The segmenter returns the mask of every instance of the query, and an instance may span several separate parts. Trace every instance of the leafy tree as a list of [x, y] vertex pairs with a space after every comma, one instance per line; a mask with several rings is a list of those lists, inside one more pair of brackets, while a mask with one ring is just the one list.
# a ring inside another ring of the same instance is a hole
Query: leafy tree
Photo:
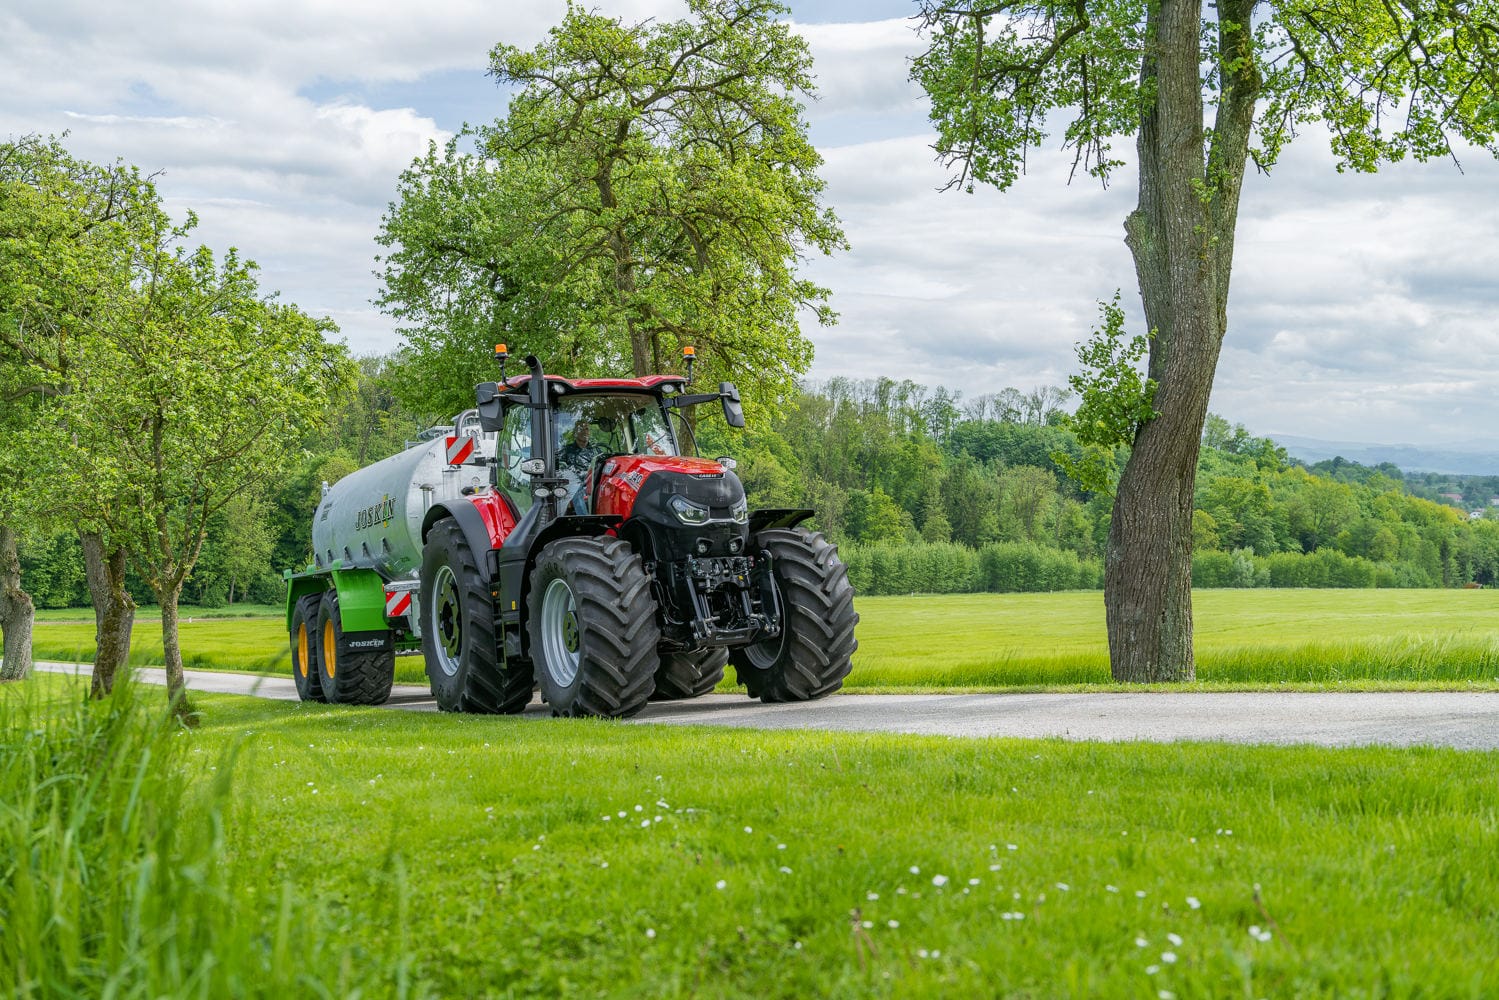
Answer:
[[1074, 0], [921, 0], [923, 22], [932, 42], [910, 71], [930, 97], [939, 155], [953, 169], [952, 186], [1011, 186], [1050, 123], [1059, 123], [1077, 168], [1107, 181], [1119, 164], [1110, 142], [1134, 136], [1140, 199], [1124, 224], [1152, 340], [1147, 373], [1159, 386], [1153, 404], [1159, 415], [1140, 424], [1116, 494], [1106, 557], [1106, 604], [1113, 675], [1127, 681], [1190, 680], [1193, 676], [1191, 577], [1193, 483], [1209, 397], [1225, 330], [1240, 194], [1247, 163], [1269, 170], [1284, 145], [1310, 122], [1326, 126], [1341, 168], [1368, 170], [1408, 155], [1421, 159], [1450, 155], [1457, 140], [1497, 151], [1499, 60], [1493, 1], [1430, 5], [1407, 0], [1363, 0], [1331, 5], [1300, 0], [1221, 0], [1210, 9], [1200, 0], [1133, 0], [1105, 4]]
[[323, 338], [330, 326], [260, 294], [251, 265], [231, 251], [218, 261], [205, 246], [190, 251], [183, 244], [196, 220], [174, 227], [159, 213], [152, 238], [135, 247], [135, 279], [129, 289], [94, 319], [89, 349], [75, 364], [75, 391], [67, 396], [66, 419], [79, 444], [75, 460], [87, 471], [93, 494], [111, 499], [98, 515], [112, 534], [125, 542], [130, 559], [160, 604], [168, 689], [183, 711], [183, 666], [178, 631], [178, 605], [182, 588], [200, 556], [210, 521], [246, 493], [260, 489], [284, 469], [307, 430], [321, 418], [332, 394], [353, 384], [352, 366], [341, 349]]
[[270, 569], [275, 540], [268, 518], [270, 504], [247, 489], [233, 496], [210, 521], [198, 563], [194, 567], [192, 579], [203, 581], [197, 592], [197, 603], [204, 606], [233, 605], [237, 597], [243, 600], [246, 590]]
[[[98, 658], [107, 675], [127, 658], [133, 603], [125, 590], [123, 573], [108, 579], [96, 572], [114, 565], [119, 545], [105, 536], [77, 488], [80, 469], [65, 459], [69, 437], [58, 406], [74, 388], [73, 366], [86, 348], [90, 319], [130, 281], [128, 248], [141, 226], [150, 222], [156, 195], [148, 179], [126, 165], [97, 166], [71, 157], [58, 140], [30, 136], [0, 144], [0, 398], [5, 404], [0, 410], [0, 627], [4, 632], [4, 677], [21, 677], [29, 670], [32, 600], [20, 586], [16, 542], [22, 534], [41, 535], [64, 518], [81, 533], [92, 582], [101, 583], [95, 599]], [[95, 692], [102, 676], [96, 668]]]
[[622, 361], [640, 375], [674, 368], [682, 345], [698, 346], [705, 378], [741, 376], [749, 401], [780, 398], [811, 362], [812, 348], [800, 331], [796, 313], [804, 307], [829, 324], [828, 291], [797, 275], [807, 251], [829, 253], [846, 245], [835, 216], [818, 204], [824, 186], [798, 98], [814, 92], [808, 47], [780, 18], [788, 10], [773, 0], [689, 0], [687, 20], [628, 24], [570, 5], [561, 23], [532, 52], [501, 44], [491, 52], [491, 73], [499, 83], [517, 86], [504, 118], [471, 132], [481, 157], [465, 156], [455, 143], [418, 161], [402, 179], [400, 200], [385, 219], [385, 307], [409, 324], [401, 394], [410, 403], [454, 410], [464, 405], [495, 341], [515, 341], [565, 374], [611, 371]]

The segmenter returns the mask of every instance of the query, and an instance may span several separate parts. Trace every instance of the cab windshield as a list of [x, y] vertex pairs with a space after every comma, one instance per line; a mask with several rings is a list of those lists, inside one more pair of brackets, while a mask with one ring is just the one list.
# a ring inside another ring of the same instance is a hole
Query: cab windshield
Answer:
[[[678, 451], [659, 402], [653, 395], [632, 394], [612, 396], [580, 395], [559, 402], [556, 421], [557, 437], [556, 444], [559, 466], [576, 463], [578, 453], [606, 454], [677, 455]], [[569, 463], [569, 452], [574, 461]]]
[[[680, 454], [659, 399], [650, 393], [616, 394], [581, 394], [559, 400], [555, 414], [554, 443], [558, 474], [568, 481], [569, 495], [567, 506], [571, 513], [586, 513], [589, 492], [583, 488], [596, 462], [603, 456], [625, 454], [671, 456]], [[508, 411], [501, 436], [499, 486], [523, 512], [533, 504], [529, 477], [520, 471], [520, 464], [532, 456], [530, 412], [525, 406], [514, 406]]]

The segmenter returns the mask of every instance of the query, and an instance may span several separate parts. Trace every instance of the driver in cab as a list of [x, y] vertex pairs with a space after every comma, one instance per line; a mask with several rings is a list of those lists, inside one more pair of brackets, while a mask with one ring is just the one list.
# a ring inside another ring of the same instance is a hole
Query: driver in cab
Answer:
[[587, 500], [585, 488], [585, 480], [594, 460], [603, 453], [603, 448], [591, 443], [591, 425], [587, 419], [578, 419], [570, 433], [570, 439], [561, 449], [558, 455], [559, 467], [569, 479], [575, 480], [577, 484], [569, 501], [573, 514], [587, 514]]

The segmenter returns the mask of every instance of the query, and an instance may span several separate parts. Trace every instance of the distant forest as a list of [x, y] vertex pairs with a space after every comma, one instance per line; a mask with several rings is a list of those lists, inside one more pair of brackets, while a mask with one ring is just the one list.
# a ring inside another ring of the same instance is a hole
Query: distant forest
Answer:
[[[748, 429], [734, 432], [706, 412], [699, 433], [702, 454], [734, 456], [752, 506], [809, 506], [819, 511], [813, 524], [839, 543], [858, 591], [870, 594], [1081, 589], [1100, 587], [1111, 498], [1081, 490], [1062, 473], [1055, 456], [1082, 454], [1067, 425], [1067, 392], [1048, 386], [1025, 392], [1011, 388], [973, 398], [907, 381], [838, 379], [804, 387], [778, 411], [752, 413]], [[1390, 463], [1374, 467], [1336, 459], [1305, 466], [1271, 441], [1212, 415], [1205, 426], [1194, 513], [1194, 583], [1201, 587], [1455, 587], [1499, 581], [1499, 509], [1488, 502], [1499, 493], [1499, 476], [1404, 475]], [[182, 600], [203, 606], [283, 601], [282, 569], [302, 566], [309, 558], [311, 516], [322, 485], [401, 449], [430, 423], [402, 407], [392, 386], [388, 358], [362, 358], [358, 391], [332, 410], [321, 431], [306, 441], [297, 472], [266, 495], [244, 495], [218, 516]], [[77, 537], [65, 532], [28, 540], [22, 551], [23, 579], [40, 607], [84, 607], [89, 603]], [[149, 589], [135, 585], [136, 598], [146, 604]]]

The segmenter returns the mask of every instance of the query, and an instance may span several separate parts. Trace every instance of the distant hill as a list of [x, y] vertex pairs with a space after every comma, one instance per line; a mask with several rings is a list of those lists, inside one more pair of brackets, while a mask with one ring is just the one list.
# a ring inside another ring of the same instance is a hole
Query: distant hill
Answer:
[[1310, 464], [1338, 457], [1371, 466], [1389, 461], [1407, 472], [1431, 472], [1462, 475], [1499, 475], [1499, 440], [1473, 441], [1424, 446], [1404, 444], [1391, 445], [1362, 442], [1336, 442], [1283, 434], [1269, 434], [1270, 438], [1286, 449], [1291, 456]]

